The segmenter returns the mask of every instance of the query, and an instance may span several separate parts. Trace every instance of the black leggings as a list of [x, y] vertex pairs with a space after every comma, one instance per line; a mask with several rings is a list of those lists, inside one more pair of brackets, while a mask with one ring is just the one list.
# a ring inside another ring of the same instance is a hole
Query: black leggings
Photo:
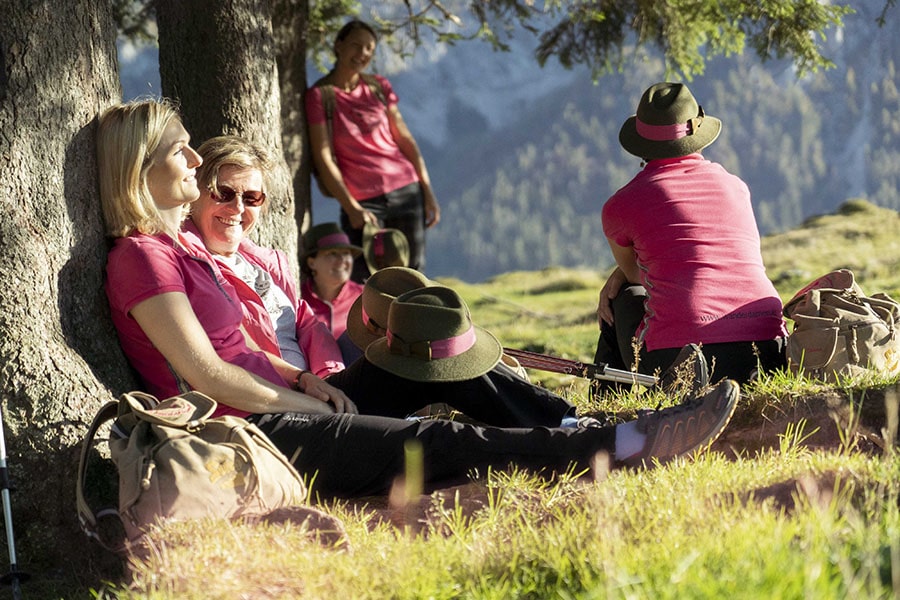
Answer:
[[[702, 350], [710, 369], [710, 382], [714, 383], [722, 379], [732, 379], [741, 384], [749, 382], [757, 372], [770, 372], [786, 366], [785, 349], [785, 338], [780, 337], [770, 340], [702, 344]], [[612, 368], [633, 370], [635, 364], [634, 341], [636, 331], [644, 317], [644, 300], [647, 292], [640, 285], [629, 285], [623, 287], [612, 303], [615, 325], [609, 325], [603, 321], [594, 362], [607, 364]], [[661, 373], [671, 366], [681, 348], [667, 348], [648, 351], [642, 345], [637, 356], [638, 371], [647, 374]]]
[[[406, 236], [410, 252], [409, 267], [421, 271], [425, 269], [425, 227], [424, 196], [420, 183], [416, 182], [406, 186], [377, 197], [360, 200], [361, 205], [376, 216], [381, 227], [398, 229]], [[362, 247], [363, 230], [353, 228], [346, 213], [342, 210], [340, 220], [343, 231], [347, 234], [352, 244]], [[362, 284], [370, 274], [363, 256], [355, 258], [351, 279]]]
[[358, 497], [385, 493], [404, 470], [404, 448], [408, 442], [418, 442], [423, 452], [425, 483], [432, 484], [462, 483], [469, 474], [484, 474], [488, 468], [502, 469], [512, 465], [549, 475], [562, 472], [571, 466], [580, 471], [590, 467], [593, 460], [600, 452], [612, 456], [615, 449], [615, 427], [510, 429], [482, 427], [440, 419], [416, 421], [366, 415], [314, 415], [287, 413], [281, 414], [252, 415], [247, 419], [256, 424], [291, 461], [301, 474], [311, 480], [313, 493], [325, 497]]

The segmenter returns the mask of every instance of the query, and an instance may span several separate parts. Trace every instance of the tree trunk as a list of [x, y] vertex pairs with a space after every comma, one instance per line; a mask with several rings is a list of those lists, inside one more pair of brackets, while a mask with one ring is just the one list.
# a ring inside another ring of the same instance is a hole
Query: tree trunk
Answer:
[[2, 0], [0, 26], [0, 289], [0, 387], [9, 468], [15, 489], [10, 500], [18, 561], [36, 580], [38, 571], [48, 573], [84, 559], [86, 540], [77, 525], [74, 497], [78, 444], [99, 405], [135, 384], [116, 339], [101, 282], [107, 249], [99, 205], [95, 157], [95, 129], [97, 112], [121, 98], [116, 64], [115, 31], [109, 2], [102, 0], [71, 0], [60, 3]]
[[210, 137], [223, 134], [237, 134], [264, 145], [280, 161], [269, 187], [271, 202], [267, 213], [252, 234], [259, 244], [284, 250], [290, 258], [297, 276], [297, 225], [294, 219], [293, 188], [289, 171], [282, 154], [281, 111], [276, 63], [276, 47], [272, 29], [270, 0], [159, 0], [157, 7], [161, 85], [164, 94], [180, 102], [186, 128], [192, 136], [195, 147]]
[[307, 31], [309, 0], [273, 0], [273, 27], [276, 43], [276, 52], [280, 89], [282, 138], [285, 159], [293, 178], [293, 187], [295, 203], [295, 220], [301, 232], [305, 232], [311, 224], [310, 159], [303, 96], [307, 86], [306, 75]]

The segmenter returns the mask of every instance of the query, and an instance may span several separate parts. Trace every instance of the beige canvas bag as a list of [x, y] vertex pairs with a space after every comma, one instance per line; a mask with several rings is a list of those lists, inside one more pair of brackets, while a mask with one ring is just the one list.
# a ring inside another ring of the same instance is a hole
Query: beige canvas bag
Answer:
[[[191, 392], [161, 401], [148, 394], [131, 392], [103, 407], [97, 415], [84, 442], [76, 492], [79, 516], [85, 532], [106, 545], [111, 545], [99, 535], [98, 521], [103, 515], [121, 518], [127, 540], [132, 542], [141, 536], [146, 527], [162, 520], [181, 520], [206, 517], [233, 518], [259, 516], [283, 507], [300, 505], [306, 500], [307, 490], [301, 477], [287, 459], [256, 426], [241, 418], [232, 416], [210, 417], [216, 407], [216, 401], [198, 392]], [[118, 472], [118, 500], [116, 509], [94, 510], [85, 499], [87, 453], [92, 449], [94, 436], [102, 424], [115, 418], [109, 441], [109, 452]]]
[[786, 350], [788, 363], [792, 372], [801, 372], [823, 381], [834, 382], [838, 377], [860, 375], [871, 371], [890, 377], [900, 373], [900, 304], [885, 293], [878, 293], [867, 296], [856, 282], [853, 273], [846, 269], [839, 269], [817, 279], [798, 292], [784, 307], [784, 315], [795, 322], [787, 341]]

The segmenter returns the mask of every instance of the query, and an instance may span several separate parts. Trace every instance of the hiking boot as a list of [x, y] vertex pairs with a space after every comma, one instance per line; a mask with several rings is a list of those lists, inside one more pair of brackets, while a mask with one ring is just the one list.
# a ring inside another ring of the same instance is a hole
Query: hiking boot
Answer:
[[638, 467], [649, 464], [655, 459], [662, 463], [679, 456], [707, 447], [717, 439], [730, 420], [735, 410], [739, 396], [739, 386], [734, 380], [723, 380], [704, 395], [677, 406], [666, 408], [638, 418], [636, 425], [638, 432], [646, 435], [644, 447], [640, 452], [618, 462], [626, 466]]
[[678, 400], [695, 398], [701, 394], [709, 384], [708, 366], [704, 355], [699, 345], [695, 344], [687, 344], [680, 351], [673, 362], [659, 378], [659, 386], [666, 396], [674, 398]]

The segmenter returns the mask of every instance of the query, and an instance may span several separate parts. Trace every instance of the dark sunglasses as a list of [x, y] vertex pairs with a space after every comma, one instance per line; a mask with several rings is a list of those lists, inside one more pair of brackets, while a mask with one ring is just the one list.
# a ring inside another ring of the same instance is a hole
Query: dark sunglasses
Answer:
[[266, 199], [266, 193], [259, 191], [251, 191], [237, 192], [227, 187], [219, 186], [218, 191], [210, 189], [212, 199], [219, 203], [231, 203], [236, 197], [240, 196], [244, 205], [251, 207], [257, 207], [262, 205]]

